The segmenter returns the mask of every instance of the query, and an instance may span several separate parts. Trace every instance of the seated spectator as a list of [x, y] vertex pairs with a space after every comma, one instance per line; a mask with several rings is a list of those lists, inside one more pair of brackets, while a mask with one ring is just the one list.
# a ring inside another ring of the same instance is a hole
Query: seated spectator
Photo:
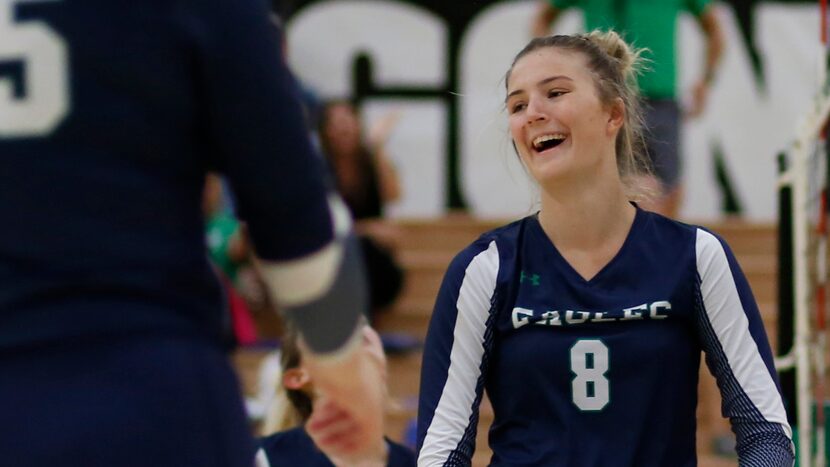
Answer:
[[[303, 367], [302, 358], [298, 345], [296, 333], [288, 330], [284, 339], [280, 355], [282, 374], [281, 395], [289, 402], [281, 406], [283, 413], [271, 413], [272, 417], [276, 417], [278, 429], [283, 430], [261, 439], [261, 447], [257, 454], [257, 467], [299, 466], [318, 467], [364, 466], [415, 467], [415, 456], [411, 450], [386, 438], [378, 439], [376, 462], [354, 464], [345, 459], [339, 459], [329, 454], [331, 448], [339, 444], [350, 443], [351, 428], [347, 422], [337, 421], [338, 417], [324, 397], [316, 392], [308, 371]], [[386, 361], [377, 333], [365, 325], [362, 343], [382, 369], [384, 382], [386, 378]], [[314, 417], [317, 411], [328, 411], [325, 417]]]
[[373, 127], [368, 137], [364, 138], [359, 117], [353, 105], [346, 101], [331, 101], [325, 105], [321, 114], [319, 134], [321, 147], [327, 158], [338, 190], [349, 208], [356, 222], [356, 231], [360, 239], [370, 283], [371, 302], [373, 315], [388, 308], [398, 296], [402, 287], [403, 273], [392, 253], [397, 235], [396, 228], [382, 221], [384, 205], [400, 198], [401, 189], [396, 171], [385, 150], [384, 144], [397, 120], [397, 114], [389, 114]]

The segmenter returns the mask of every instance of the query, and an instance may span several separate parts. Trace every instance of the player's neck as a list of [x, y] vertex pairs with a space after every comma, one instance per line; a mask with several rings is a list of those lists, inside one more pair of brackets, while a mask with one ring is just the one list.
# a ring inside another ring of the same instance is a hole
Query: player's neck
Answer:
[[584, 250], [601, 249], [609, 243], [622, 243], [627, 236], [635, 216], [636, 210], [628, 201], [622, 184], [617, 179], [615, 183], [596, 183], [592, 186], [583, 186], [579, 189], [555, 193], [544, 191], [542, 193], [539, 221], [544, 231], [561, 252], [571, 249]]

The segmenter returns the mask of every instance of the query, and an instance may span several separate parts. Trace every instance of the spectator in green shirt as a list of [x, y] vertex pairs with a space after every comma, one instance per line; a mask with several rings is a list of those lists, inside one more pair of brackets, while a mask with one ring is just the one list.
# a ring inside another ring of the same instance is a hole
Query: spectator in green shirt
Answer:
[[535, 37], [547, 35], [551, 25], [566, 8], [576, 7], [583, 10], [586, 30], [617, 30], [630, 43], [649, 50], [644, 56], [650, 60], [649, 67], [638, 79], [641, 93], [646, 99], [647, 151], [651, 157], [656, 177], [643, 182], [659, 195], [644, 207], [674, 218], [681, 204], [683, 191], [680, 175], [679, 145], [680, 127], [680, 108], [678, 104], [676, 49], [677, 18], [684, 10], [695, 16], [704, 34], [707, 45], [703, 71], [692, 89], [690, 107], [684, 111], [687, 116], [694, 117], [702, 113], [724, 46], [724, 42], [720, 24], [710, 0], [541, 0], [532, 22], [532, 31]]
[[245, 239], [240, 222], [231, 211], [224, 206], [222, 182], [219, 176], [215, 174], [209, 174], [206, 179], [203, 206], [205, 218], [206, 241], [210, 257], [213, 262], [232, 283], [236, 282], [239, 268], [249, 260], [250, 250]]

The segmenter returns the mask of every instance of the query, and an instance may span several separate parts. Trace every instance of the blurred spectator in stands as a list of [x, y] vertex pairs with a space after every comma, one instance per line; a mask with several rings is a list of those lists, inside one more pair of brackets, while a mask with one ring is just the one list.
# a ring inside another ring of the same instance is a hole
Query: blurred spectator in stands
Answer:
[[356, 222], [356, 230], [363, 250], [370, 284], [371, 302], [373, 315], [388, 308], [399, 295], [403, 280], [403, 273], [393, 254], [398, 234], [397, 228], [383, 221], [384, 206], [400, 198], [401, 190], [397, 173], [385, 150], [385, 142], [398, 120], [398, 113], [391, 113], [380, 119], [364, 139], [360, 120], [355, 108], [349, 101], [338, 100], [327, 103], [323, 108], [320, 121], [319, 134], [322, 149], [328, 160], [338, 190], [344, 199]]
[[250, 264], [251, 250], [243, 224], [237, 219], [229, 205], [222, 178], [218, 174], [210, 173], [206, 177], [203, 199], [203, 209], [205, 220], [206, 243], [211, 262], [216, 269], [224, 290], [228, 312], [228, 320], [224, 327], [223, 337], [228, 347], [232, 348], [238, 345], [249, 345], [255, 343], [258, 338], [255, 324], [248, 302], [262, 302], [267, 295], [264, 292], [261, 280], [256, 273], [254, 268], [245, 266]]
[[531, 25], [532, 34], [536, 37], [547, 35], [551, 24], [556, 21], [562, 11], [572, 7], [580, 8], [584, 14], [586, 31], [615, 29], [629, 42], [647, 50], [644, 55], [650, 62], [638, 80], [641, 93], [646, 99], [645, 111], [646, 147], [654, 166], [655, 176], [641, 182], [657, 195], [649, 202], [641, 203], [641, 207], [675, 218], [682, 202], [683, 191], [681, 178], [680, 141], [681, 113], [676, 88], [677, 50], [676, 43], [678, 15], [684, 11], [693, 14], [704, 33], [706, 54], [698, 81], [692, 88], [690, 103], [684, 114], [689, 117], [697, 117], [702, 113], [724, 48], [722, 29], [712, 2], [708, 0], [541, 0]]
[[[261, 439], [261, 446], [257, 456], [257, 467], [267, 467], [279, 465], [302, 465], [308, 467], [352, 466], [330, 454], [330, 445], [350, 442], [350, 427], [346, 424], [320, 429], [315, 422], [315, 410], [327, 402], [316, 393], [311, 377], [303, 365], [301, 353], [297, 345], [296, 333], [289, 329], [286, 333], [280, 352], [279, 376], [276, 388], [278, 394], [274, 403], [276, 410], [271, 411], [265, 425], [265, 433], [277, 432]], [[415, 466], [415, 457], [412, 450], [383, 437], [378, 442], [373, 466], [406, 467]], [[378, 335], [371, 327], [364, 326], [362, 344], [380, 368], [385, 383], [387, 377], [386, 360]]]
[[236, 281], [239, 268], [249, 261], [250, 250], [242, 230], [241, 225], [232, 211], [226, 206], [222, 180], [217, 174], [209, 174], [206, 179], [203, 203], [203, 208], [205, 215], [207, 244], [209, 253], [212, 261], [232, 282]]

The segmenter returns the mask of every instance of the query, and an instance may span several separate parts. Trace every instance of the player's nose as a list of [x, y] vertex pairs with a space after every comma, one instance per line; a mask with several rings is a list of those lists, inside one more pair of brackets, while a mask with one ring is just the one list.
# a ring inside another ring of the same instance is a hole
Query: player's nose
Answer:
[[547, 115], [541, 103], [538, 99], [530, 99], [525, 110], [525, 117], [528, 124], [533, 123], [539, 121], [543, 121], [548, 119]]

